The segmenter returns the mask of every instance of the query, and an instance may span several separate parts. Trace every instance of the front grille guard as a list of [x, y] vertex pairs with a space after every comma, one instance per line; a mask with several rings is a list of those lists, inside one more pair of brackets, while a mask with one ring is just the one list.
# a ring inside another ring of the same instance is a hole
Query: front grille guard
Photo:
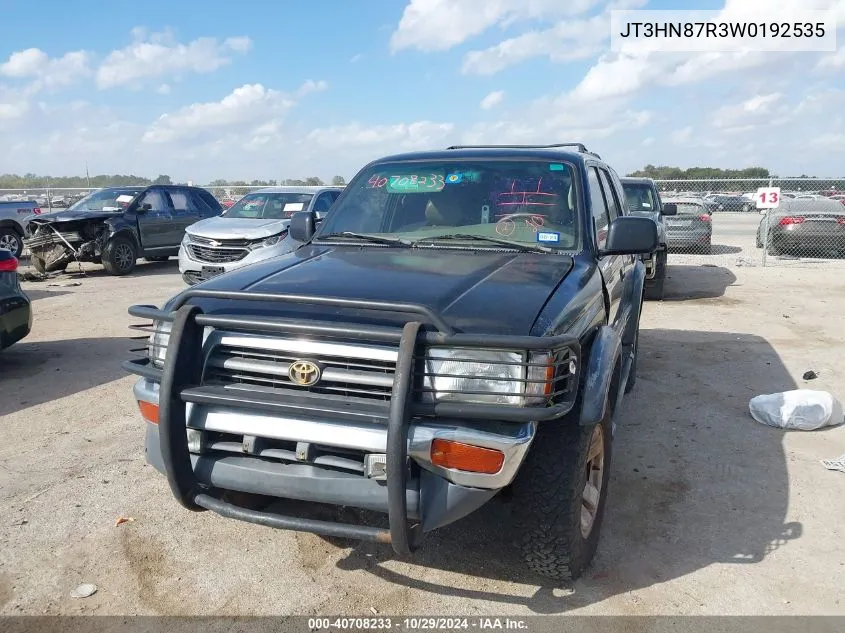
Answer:
[[[436, 311], [418, 304], [298, 295], [190, 289], [180, 295], [170, 312], [146, 305], [131, 306], [128, 313], [132, 316], [172, 323], [163, 370], [142, 359], [126, 360], [122, 366], [129, 372], [159, 382], [159, 428], [162, 457], [171, 491], [183, 506], [194, 511], [209, 509], [221, 515], [271, 527], [389, 543], [398, 555], [408, 555], [419, 546], [422, 533], [420, 524], [409, 525], [406, 503], [407, 467], [407, 435], [411, 419], [417, 416], [436, 416], [523, 422], [559, 419], [571, 410], [574, 403], [581, 362], [577, 363], [566, 390], [554, 390], [554, 397], [566, 396], [564, 400], [545, 407], [527, 407], [449, 402], [417, 403], [418, 390], [413, 381], [420, 346], [462, 347], [547, 352], [557, 356], [565, 349], [578, 360], [580, 351], [578, 339], [567, 335], [543, 337], [471, 334], [456, 332]], [[204, 329], [209, 326], [233, 331], [321, 335], [366, 341], [398, 342], [398, 356], [387, 416], [386, 464], [389, 529], [337, 523], [247, 509], [224, 501], [200, 485], [194, 473], [187, 444], [186, 403], [229, 403], [239, 407], [269, 410], [290, 406], [274, 395], [224, 396], [219, 388], [201, 387]], [[338, 323], [302, 322], [292, 319], [204, 314], [199, 306], [187, 303], [192, 298], [281, 302], [402, 314], [414, 317], [401, 328]], [[132, 326], [138, 331], [145, 326]]]

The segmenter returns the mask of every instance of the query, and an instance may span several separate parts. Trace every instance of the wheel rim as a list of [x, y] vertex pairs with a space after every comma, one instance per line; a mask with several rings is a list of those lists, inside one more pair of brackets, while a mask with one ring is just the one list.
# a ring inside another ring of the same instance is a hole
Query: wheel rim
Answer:
[[131, 266], [133, 253], [131, 247], [126, 244], [118, 244], [114, 251], [115, 262], [120, 270], [126, 270]]
[[10, 234], [0, 235], [0, 248], [5, 249], [10, 251], [14, 254], [17, 254], [19, 246], [18, 238], [14, 235]]
[[601, 424], [597, 424], [594, 428], [590, 441], [588, 452], [586, 468], [586, 480], [582, 495], [580, 522], [581, 532], [584, 539], [588, 538], [593, 530], [600, 505], [604, 472], [605, 454], [604, 430]]

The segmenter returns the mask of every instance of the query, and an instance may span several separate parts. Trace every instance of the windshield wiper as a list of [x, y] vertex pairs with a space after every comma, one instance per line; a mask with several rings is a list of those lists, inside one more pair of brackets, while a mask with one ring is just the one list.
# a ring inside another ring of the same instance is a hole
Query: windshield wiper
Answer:
[[489, 236], [484, 236], [469, 234], [448, 234], [444, 235], [421, 238], [414, 242], [415, 246], [423, 242], [433, 242], [439, 240], [457, 240], [482, 241], [494, 244], [501, 245], [514, 249], [531, 252], [539, 252], [550, 253], [555, 251], [551, 248], [538, 244], [523, 243]]
[[322, 240], [330, 238], [338, 238], [340, 237], [351, 238], [372, 243], [390, 245], [412, 246], [412, 242], [408, 240], [400, 238], [393, 238], [366, 234], [347, 231], [315, 236], [315, 239]]

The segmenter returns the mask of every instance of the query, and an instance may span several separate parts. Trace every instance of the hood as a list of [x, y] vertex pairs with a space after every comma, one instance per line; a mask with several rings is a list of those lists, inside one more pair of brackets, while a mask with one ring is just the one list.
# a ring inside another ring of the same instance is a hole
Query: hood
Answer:
[[[264, 293], [309, 294], [342, 298], [422, 304], [439, 313], [458, 331], [527, 335], [553, 291], [573, 268], [571, 256], [530, 253], [493, 252], [358, 246], [333, 247], [306, 245], [294, 252], [240, 269], [200, 284], [203, 289], [242, 290]], [[247, 301], [234, 305], [232, 301], [197, 299], [191, 301], [207, 312], [270, 315], [388, 325], [395, 325], [411, 318], [382, 312], [266, 303]]]
[[221, 216], [217, 216], [199, 221], [187, 227], [186, 231], [191, 234], [212, 239], [245, 239], [249, 240], [265, 238], [276, 234], [286, 229], [290, 222], [290, 219], [266, 219], [228, 218]]
[[43, 220], [49, 222], [74, 221], [79, 220], [102, 219], [122, 214], [124, 210], [114, 211], [92, 211], [70, 210], [48, 213], [44, 213], [37, 215], [31, 216], [31, 219]]

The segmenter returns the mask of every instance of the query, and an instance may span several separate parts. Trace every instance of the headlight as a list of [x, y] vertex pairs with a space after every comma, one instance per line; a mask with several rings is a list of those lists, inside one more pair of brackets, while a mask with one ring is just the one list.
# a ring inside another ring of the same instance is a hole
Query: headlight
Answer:
[[447, 401], [483, 404], [499, 404], [521, 406], [544, 405], [552, 395], [555, 367], [549, 353], [530, 353], [515, 351], [500, 351], [465, 348], [430, 348], [426, 355], [422, 398], [424, 402]]
[[181, 243], [181, 245], [186, 246], [190, 243], [191, 239], [190, 240], [190, 235], [186, 232], [183, 236]]
[[172, 326], [172, 322], [163, 321], [155, 323], [154, 333], [149, 337], [148, 351], [148, 355], [151, 362], [155, 367], [163, 367]]
[[279, 233], [263, 239], [251, 242], [248, 246], [249, 250], [253, 250], [276, 245], [287, 235], [287, 230], [286, 230]]

